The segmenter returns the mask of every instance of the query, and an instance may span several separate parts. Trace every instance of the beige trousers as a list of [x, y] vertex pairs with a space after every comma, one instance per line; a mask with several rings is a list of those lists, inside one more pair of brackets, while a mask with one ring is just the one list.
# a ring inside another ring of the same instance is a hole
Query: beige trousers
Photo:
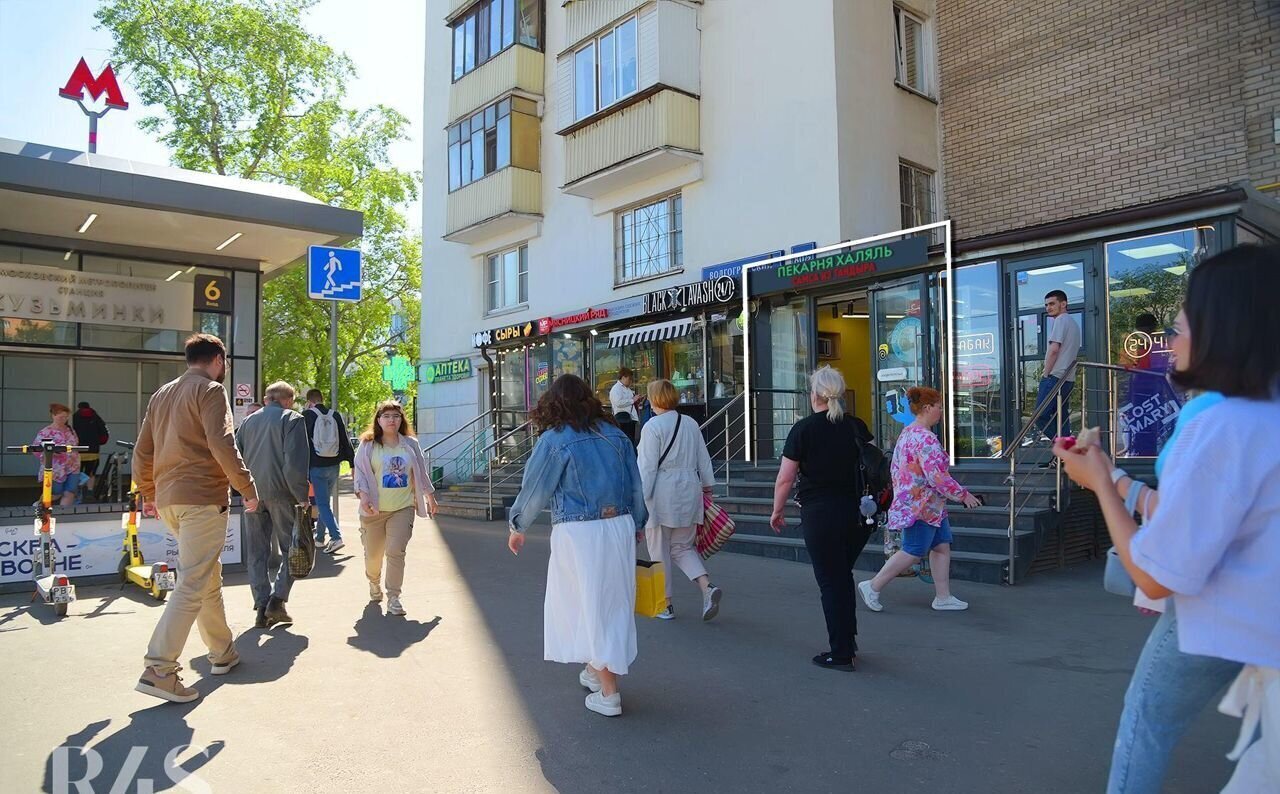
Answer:
[[398, 597], [401, 593], [407, 545], [411, 537], [415, 515], [413, 506], [390, 512], [381, 512], [373, 516], [360, 515], [361, 533], [365, 555], [366, 576], [371, 585], [380, 586], [384, 555], [386, 560], [385, 592], [390, 596]]
[[696, 538], [696, 527], [675, 528], [664, 526], [645, 529], [646, 541], [651, 560], [661, 562], [664, 570], [666, 597], [670, 599], [673, 576], [672, 563], [679, 567], [691, 581], [707, 573], [701, 558], [694, 545]]
[[209, 651], [209, 660], [215, 664], [228, 661], [236, 656], [232, 634], [227, 622], [222, 593], [222, 567], [220, 556], [224, 546], [228, 521], [228, 508], [211, 505], [173, 505], [159, 508], [159, 515], [177, 540], [179, 553], [176, 583], [150, 641], [144, 663], [167, 675], [179, 668], [178, 661], [194, 623]]

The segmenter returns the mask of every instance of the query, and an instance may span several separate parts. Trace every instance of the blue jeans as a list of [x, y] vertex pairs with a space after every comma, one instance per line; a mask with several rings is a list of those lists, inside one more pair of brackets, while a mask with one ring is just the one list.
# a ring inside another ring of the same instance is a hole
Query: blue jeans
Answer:
[[293, 499], [288, 498], [260, 499], [258, 510], [241, 514], [247, 553], [247, 571], [255, 608], [263, 609], [271, 596], [283, 601], [288, 600], [293, 581], [288, 567], [287, 556], [292, 540], [295, 516]]
[[1178, 650], [1177, 623], [1170, 600], [1167, 610], [1156, 623], [1141, 653], [1126, 694], [1116, 738], [1107, 790], [1108, 794], [1159, 794], [1171, 754], [1179, 740], [1202, 710], [1235, 679], [1242, 667], [1240, 663], [1212, 657], [1186, 654]]
[[[1057, 423], [1057, 399], [1055, 398], [1052, 405], [1043, 412], [1037, 423], [1043, 434], [1053, 439], [1058, 434]], [[1061, 390], [1061, 401], [1065, 409], [1063, 413], [1061, 435], [1066, 436], [1071, 434], [1070, 422], [1069, 397], [1074, 386], [1074, 381], [1068, 381]], [[1044, 403], [1058, 382], [1059, 378], [1052, 376], [1045, 376], [1039, 383], [1036, 405], [1037, 409]]]
[[340, 465], [324, 467], [314, 467], [309, 469], [309, 478], [314, 490], [315, 499], [320, 516], [316, 526], [316, 537], [317, 543], [324, 543], [326, 528], [331, 540], [341, 540], [341, 533], [332, 510], [331, 495], [336, 491], [339, 473]]

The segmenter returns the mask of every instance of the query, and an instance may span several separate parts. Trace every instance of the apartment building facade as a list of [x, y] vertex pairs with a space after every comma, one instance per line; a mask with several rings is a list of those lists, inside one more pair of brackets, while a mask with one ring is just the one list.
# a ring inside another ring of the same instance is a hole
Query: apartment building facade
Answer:
[[[623, 365], [636, 371], [638, 382], [669, 377], [681, 392], [681, 411], [703, 420], [743, 391], [743, 326], [753, 322], [752, 386], [788, 394], [776, 404], [796, 408], [808, 368], [828, 361], [848, 368], [858, 412], [873, 420], [869, 362], [895, 329], [885, 324], [913, 318], [912, 334], [900, 333], [891, 348], [899, 353], [937, 335], [920, 327], [939, 268], [925, 240], [901, 242], [895, 258], [807, 285], [781, 279], [742, 316], [741, 264], [919, 225], [941, 216], [933, 1], [908, 6], [884, 0], [719, 3], [690, 0], [429, 0], [426, 29], [422, 332], [423, 370], [417, 425], [424, 440], [438, 439], [489, 408], [524, 412], [561, 372], [580, 373], [604, 396]], [[937, 377], [917, 365], [910, 377]]]
[[[1273, 3], [1238, 0], [1052, 3], [938, 0], [937, 26], [943, 156], [956, 255], [958, 364], [955, 374], [957, 447], [962, 455], [999, 452], [999, 440], [1023, 427], [1034, 408], [1049, 323], [1042, 302], [1047, 292], [1060, 289], [1068, 295], [1070, 317], [1082, 327], [1082, 361], [1150, 372], [1150, 377], [1086, 368], [1090, 417], [1105, 418], [1112, 450], [1118, 457], [1151, 458], [1171, 431], [1179, 399], [1162, 379], [1170, 364], [1165, 335], [1178, 311], [1188, 272], [1203, 257], [1240, 243], [1275, 240], [1280, 229], [1276, 189], [1280, 180], [1280, 83], [1273, 66], [1280, 57], [1280, 9]], [[1078, 422], [1085, 390], [1076, 389], [1070, 400]]]

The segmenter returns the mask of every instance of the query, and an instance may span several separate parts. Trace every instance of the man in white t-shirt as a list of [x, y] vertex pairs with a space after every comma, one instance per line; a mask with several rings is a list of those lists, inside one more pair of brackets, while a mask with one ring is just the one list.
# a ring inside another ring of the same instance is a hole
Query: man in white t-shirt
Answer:
[[619, 371], [619, 378], [610, 391], [611, 412], [618, 422], [620, 429], [632, 439], [633, 445], [638, 443], [636, 430], [639, 419], [637, 407], [644, 399], [642, 395], [638, 396], [631, 387], [633, 380], [633, 371], [623, 366]]
[[[1060, 380], [1066, 381], [1061, 390], [1061, 401], [1064, 406], [1068, 405], [1076, 374], [1076, 362], [1081, 344], [1081, 328], [1067, 312], [1068, 300], [1063, 290], [1053, 290], [1045, 296], [1045, 309], [1049, 317], [1048, 332], [1048, 346], [1042, 378], [1039, 384], [1036, 409], [1043, 404]], [[1045, 409], [1037, 423], [1043, 435], [1050, 438], [1059, 435], [1071, 435], [1069, 410], [1063, 411], [1061, 433], [1058, 428], [1056, 397], [1053, 404]]]

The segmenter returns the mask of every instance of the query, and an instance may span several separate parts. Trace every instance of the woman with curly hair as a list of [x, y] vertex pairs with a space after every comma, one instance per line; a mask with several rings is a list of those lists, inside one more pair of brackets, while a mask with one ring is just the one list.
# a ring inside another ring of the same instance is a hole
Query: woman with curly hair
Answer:
[[531, 413], [531, 420], [541, 433], [524, 472], [521, 490], [510, 512], [508, 547], [517, 556], [525, 543], [525, 533], [549, 503], [552, 515], [551, 554], [544, 606], [544, 659], [584, 665], [578, 680], [590, 692], [584, 701], [588, 710], [606, 716], [619, 716], [623, 710], [616, 677], [626, 674], [637, 653], [635, 620], [635, 542], [641, 540], [647, 516], [641, 479], [633, 446], [583, 380], [568, 373], [557, 378]]

